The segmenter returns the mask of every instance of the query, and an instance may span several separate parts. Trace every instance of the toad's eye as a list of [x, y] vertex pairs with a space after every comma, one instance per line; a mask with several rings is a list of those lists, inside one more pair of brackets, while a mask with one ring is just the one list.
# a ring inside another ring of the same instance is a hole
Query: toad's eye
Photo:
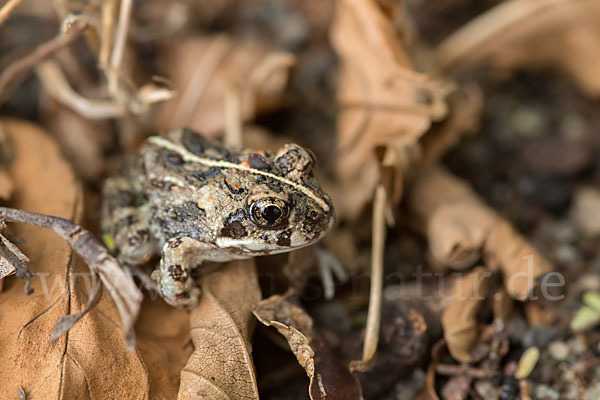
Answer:
[[289, 205], [283, 200], [275, 198], [265, 198], [254, 201], [250, 204], [249, 211], [252, 221], [261, 227], [270, 228], [276, 228], [284, 224], [288, 217], [289, 217], [290, 209]]

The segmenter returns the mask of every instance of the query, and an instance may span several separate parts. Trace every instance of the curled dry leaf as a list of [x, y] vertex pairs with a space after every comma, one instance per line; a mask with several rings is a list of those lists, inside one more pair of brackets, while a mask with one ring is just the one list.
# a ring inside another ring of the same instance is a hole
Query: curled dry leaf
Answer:
[[360, 385], [356, 377], [352, 375], [346, 367], [338, 363], [313, 325], [312, 318], [298, 305], [292, 300], [293, 292], [288, 292], [285, 296], [275, 295], [263, 300], [255, 306], [253, 312], [260, 322], [267, 326], [274, 326], [280, 334], [284, 336], [299, 363], [306, 372], [310, 380], [309, 391], [310, 398], [314, 400], [331, 399], [361, 399], [362, 397]]
[[517, 232], [510, 224], [490, 208], [463, 182], [438, 166], [423, 169], [417, 175], [408, 197], [408, 207], [417, 220], [417, 224], [426, 234], [432, 255], [436, 261], [445, 266], [460, 269], [470, 267], [482, 254], [490, 268], [500, 268], [504, 274], [506, 289], [512, 297], [525, 300], [537, 283], [536, 279], [553, 270], [552, 265]]
[[472, 83], [459, 88], [448, 97], [448, 105], [450, 110], [447, 118], [437, 124], [433, 125], [429, 131], [420, 140], [423, 156], [424, 163], [431, 163], [443, 157], [446, 152], [457, 144], [463, 135], [477, 132], [479, 125], [484, 103], [482, 91], [476, 84]]
[[[91, 295], [92, 281], [88, 268], [63, 239], [50, 230], [23, 224], [14, 224], [14, 235], [26, 240], [21, 249], [31, 260], [29, 266], [37, 274], [31, 279], [32, 294], [28, 296], [23, 292], [23, 282], [13, 277], [8, 277], [0, 297], [0, 313], [2, 320], [0, 327], [0, 369], [13, 373], [0, 375], [0, 386], [4, 394], [16, 397], [20, 385], [30, 398], [59, 398], [66, 395], [79, 398], [145, 398], [148, 392], [148, 376], [142, 360], [136, 352], [127, 350], [117, 308], [108, 296], [102, 296], [97, 305], [78, 322], [67, 334], [50, 344], [50, 335], [58, 318], [66, 314], [75, 314], [81, 311]], [[81, 192], [72, 170], [62, 157], [58, 148], [39, 128], [27, 123], [11, 121], [2, 125], [14, 141], [16, 158], [8, 171], [16, 184], [13, 206], [78, 221], [82, 212]]]
[[501, 3], [462, 27], [440, 44], [437, 50], [437, 58], [442, 69], [463, 69], [482, 61], [489, 60], [498, 68], [507, 69], [548, 66], [560, 69], [571, 75], [585, 93], [591, 96], [600, 96], [600, 77], [597, 72], [600, 67], [600, 4], [597, 0], [512, 0]]
[[383, 165], [395, 168], [394, 188], [387, 188], [395, 204], [400, 198], [404, 170], [413, 152], [412, 147], [431, 125], [432, 121], [441, 120], [447, 113], [446, 98], [453, 86], [442, 80], [415, 71], [400, 39], [391, 23], [374, 0], [338, 0], [335, 18], [332, 28], [332, 37], [334, 48], [341, 60], [338, 99], [340, 110], [337, 123], [339, 154], [337, 161], [338, 175], [346, 187], [344, 195], [334, 199], [340, 215], [352, 217], [357, 215], [371, 198], [377, 181], [378, 165], [374, 149], [380, 145], [388, 148], [387, 162]]
[[173, 87], [177, 94], [175, 99], [163, 105], [158, 115], [158, 126], [165, 129], [175, 126], [187, 126], [209, 136], [216, 136], [226, 125], [225, 102], [229, 91], [238, 90], [241, 97], [241, 117], [243, 122], [252, 118], [258, 113], [276, 107], [281, 101], [282, 93], [287, 83], [290, 68], [295, 64], [295, 58], [291, 53], [275, 51], [256, 41], [238, 41], [223, 35], [190, 38], [176, 44], [170, 43], [165, 48], [163, 59], [168, 61], [166, 67], [168, 74], [173, 80]]
[[202, 293], [199, 303], [192, 311], [190, 317], [191, 338], [195, 349], [182, 371], [178, 399], [258, 399], [258, 392], [251, 354], [252, 347], [250, 341], [255, 321], [251, 313], [252, 306], [260, 300], [261, 296], [256, 277], [256, 270], [252, 259], [232, 262], [205, 276], [201, 281]]
[[483, 267], [478, 267], [467, 274], [455, 279], [453, 283], [450, 302], [444, 311], [442, 318], [442, 324], [446, 343], [450, 352], [455, 359], [464, 362], [471, 361], [471, 348], [475, 343], [479, 333], [477, 317], [477, 313], [487, 294], [489, 281], [491, 273]]

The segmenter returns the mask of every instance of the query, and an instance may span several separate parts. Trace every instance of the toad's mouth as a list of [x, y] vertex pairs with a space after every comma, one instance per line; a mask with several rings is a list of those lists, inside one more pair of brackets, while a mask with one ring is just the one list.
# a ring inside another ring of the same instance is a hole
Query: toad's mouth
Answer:
[[239, 252], [250, 255], [254, 254], [259, 255], [275, 254], [284, 252], [288, 252], [293, 249], [298, 249], [309, 245], [315, 242], [317, 240], [308, 240], [292, 234], [289, 245], [280, 245], [273, 243], [264, 242], [246, 238], [244, 239], [238, 239], [226, 237], [217, 238], [215, 243], [218, 248], [225, 249], [235, 249]]

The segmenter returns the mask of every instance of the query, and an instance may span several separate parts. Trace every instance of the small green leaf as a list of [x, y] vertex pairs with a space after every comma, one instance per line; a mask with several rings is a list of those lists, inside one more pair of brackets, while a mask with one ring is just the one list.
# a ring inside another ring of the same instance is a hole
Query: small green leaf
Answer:
[[576, 313], [571, 321], [570, 326], [573, 331], [581, 331], [585, 330], [594, 326], [600, 322], [600, 311], [597, 310], [588, 306], [582, 306]]
[[600, 312], [600, 293], [595, 291], [587, 291], [583, 296], [583, 302], [588, 306]]
[[116, 247], [113, 236], [109, 233], [103, 233], [102, 236], [102, 240], [106, 247], [111, 251], [115, 249]]
[[517, 369], [514, 375], [515, 379], [524, 379], [528, 377], [531, 373], [535, 367], [539, 358], [540, 352], [537, 347], [530, 347], [523, 353], [519, 361]]

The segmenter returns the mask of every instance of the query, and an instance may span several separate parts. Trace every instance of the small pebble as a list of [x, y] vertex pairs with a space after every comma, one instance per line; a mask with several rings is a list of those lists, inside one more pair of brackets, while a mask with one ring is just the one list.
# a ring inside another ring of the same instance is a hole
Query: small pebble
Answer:
[[587, 274], [582, 276], [578, 279], [576, 283], [579, 290], [583, 291], [592, 290], [596, 290], [594, 291], [600, 290], [600, 277], [596, 274]]
[[486, 380], [480, 380], [475, 382], [474, 388], [478, 395], [484, 399], [489, 400], [498, 400], [500, 396], [498, 392], [494, 386], [490, 382]]
[[588, 344], [584, 336], [582, 335], [577, 335], [570, 340], [569, 339], [568, 344], [572, 352], [576, 355], [581, 355], [588, 351]]
[[569, 347], [566, 343], [559, 341], [555, 341], [551, 343], [550, 342], [548, 349], [553, 359], [557, 360], [558, 361], [562, 361], [566, 359], [569, 355]]
[[559, 398], [559, 393], [555, 390], [548, 386], [546, 385], [540, 384], [536, 386], [535, 391], [535, 398], [539, 400], [558, 400]]
[[584, 400], [595, 400], [600, 399], [600, 388], [597, 386], [593, 387], [587, 388], [584, 395]]
[[426, 382], [426, 373], [420, 369], [416, 369], [408, 380], [405, 380], [397, 384], [394, 389], [394, 394], [393, 398], [396, 400], [411, 400], [416, 397], [418, 393], [422, 390]]
[[562, 381], [564, 386], [562, 386], [561, 395], [561, 400], [579, 400], [580, 398], [579, 386], [575, 383], [577, 378], [573, 377], [572, 379], [568, 380], [563, 379]]
[[555, 252], [556, 258], [561, 262], [568, 265], [571, 264], [576, 264], [581, 262], [582, 258], [580, 251], [578, 250], [576, 246], [569, 244], [561, 244], [556, 247]]
[[582, 140], [585, 136], [589, 123], [581, 114], [577, 113], [570, 113], [561, 118], [559, 126], [559, 132], [561, 136], [567, 139], [574, 140]]
[[544, 127], [546, 121], [542, 112], [536, 108], [523, 105], [521, 105], [512, 112], [510, 116], [510, 124], [516, 134], [525, 137], [533, 137], [541, 135], [545, 132]]
[[581, 187], [576, 190], [574, 197], [574, 200], [571, 212], [578, 228], [586, 237], [595, 237], [600, 236], [600, 190], [595, 187]]
[[568, 242], [572, 242], [576, 241], [578, 236], [576, 228], [572, 221], [567, 219], [554, 222], [550, 227], [553, 238], [557, 241], [563, 243]]

